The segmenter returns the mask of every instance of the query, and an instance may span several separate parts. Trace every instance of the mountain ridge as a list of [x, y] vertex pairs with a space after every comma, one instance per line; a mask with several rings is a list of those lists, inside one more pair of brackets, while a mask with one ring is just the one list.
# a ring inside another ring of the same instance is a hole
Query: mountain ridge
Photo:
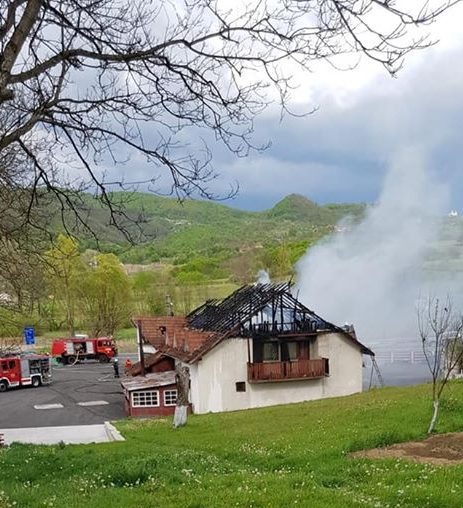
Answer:
[[297, 194], [291, 194], [278, 201], [273, 207], [260, 211], [248, 211], [235, 208], [223, 203], [203, 200], [187, 200], [180, 202], [174, 198], [139, 192], [117, 192], [110, 194], [113, 201], [123, 207], [125, 216], [123, 227], [134, 236], [141, 229], [143, 233], [132, 246], [118, 229], [110, 226], [110, 215], [97, 200], [89, 195], [84, 197], [88, 226], [99, 239], [98, 246], [91, 234], [82, 229], [75, 232], [84, 248], [96, 248], [119, 255], [125, 263], [149, 263], [168, 258], [175, 263], [198, 255], [211, 256], [231, 254], [249, 250], [256, 246], [268, 246], [305, 241], [311, 242], [332, 231], [339, 220], [347, 215], [357, 219], [362, 216], [366, 205], [339, 203], [320, 205], [304, 196]]

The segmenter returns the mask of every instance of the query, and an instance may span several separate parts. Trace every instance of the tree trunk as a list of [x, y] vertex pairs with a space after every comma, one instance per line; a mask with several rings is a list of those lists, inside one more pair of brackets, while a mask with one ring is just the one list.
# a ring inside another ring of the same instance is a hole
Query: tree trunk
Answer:
[[174, 414], [173, 427], [176, 428], [183, 426], [185, 426], [187, 422], [187, 416], [188, 406], [181, 406], [177, 405]]
[[434, 430], [438, 418], [439, 406], [439, 399], [435, 399], [433, 402], [433, 413], [431, 421], [428, 430], [428, 434], [431, 434]]
[[189, 403], [189, 397], [188, 399], [190, 381], [189, 368], [185, 366], [180, 366], [180, 363], [176, 367], [177, 400], [177, 404], [175, 410], [173, 423], [173, 427], [177, 428], [181, 426], [185, 426], [187, 422], [187, 418]]

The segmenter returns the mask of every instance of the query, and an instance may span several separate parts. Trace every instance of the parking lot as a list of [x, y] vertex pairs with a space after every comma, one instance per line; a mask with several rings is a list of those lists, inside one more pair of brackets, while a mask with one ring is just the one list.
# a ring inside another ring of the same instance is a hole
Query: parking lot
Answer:
[[[0, 429], [55, 426], [100, 424], [106, 421], [124, 418], [123, 397], [119, 379], [115, 379], [112, 364], [101, 364], [89, 361], [72, 366], [61, 366], [53, 368], [53, 384], [36, 388], [26, 388], [12, 389], [4, 393], [0, 393]], [[120, 361], [121, 376], [123, 373], [125, 356], [121, 356]]]

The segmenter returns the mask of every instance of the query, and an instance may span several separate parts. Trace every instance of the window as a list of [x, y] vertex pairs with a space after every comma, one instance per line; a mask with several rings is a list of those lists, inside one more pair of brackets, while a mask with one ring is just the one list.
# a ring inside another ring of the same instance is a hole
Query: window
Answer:
[[274, 342], [265, 342], [263, 345], [263, 361], [266, 362], [279, 361], [279, 350], [278, 343]]
[[177, 401], [177, 390], [168, 390], [164, 391], [164, 405], [167, 406], [172, 406], [176, 405]]
[[12, 370], [15, 368], [15, 361], [11, 360], [13, 361], [9, 361], [9, 369]]
[[155, 391], [144, 391], [136, 392], [132, 393], [132, 407], [159, 407], [159, 391]]
[[246, 384], [243, 380], [243, 382], [237, 382], [235, 383], [236, 387], [236, 392], [245, 392], [246, 390]]
[[296, 342], [289, 342], [287, 343], [288, 353], [288, 357], [290, 361], [294, 361], [298, 359], [299, 355], [299, 344]]

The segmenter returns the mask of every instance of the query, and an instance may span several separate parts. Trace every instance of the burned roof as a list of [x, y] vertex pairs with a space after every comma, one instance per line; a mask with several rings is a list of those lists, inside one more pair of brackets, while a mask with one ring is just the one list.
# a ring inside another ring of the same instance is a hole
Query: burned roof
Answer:
[[187, 317], [188, 327], [198, 329], [209, 330], [223, 333], [236, 328], [248, 321], [257, 313], [270, 304], [292, 311], [302, 319], [310, 319], [318, 330], [333, 329], [334, 326], [324, 320], [302, 304], [290, 293], [290, 283], [284, 283], [274, 284], [270, 283], [243, 286], [222, 301], [214, 300], [207, 302], [190, 313]]

